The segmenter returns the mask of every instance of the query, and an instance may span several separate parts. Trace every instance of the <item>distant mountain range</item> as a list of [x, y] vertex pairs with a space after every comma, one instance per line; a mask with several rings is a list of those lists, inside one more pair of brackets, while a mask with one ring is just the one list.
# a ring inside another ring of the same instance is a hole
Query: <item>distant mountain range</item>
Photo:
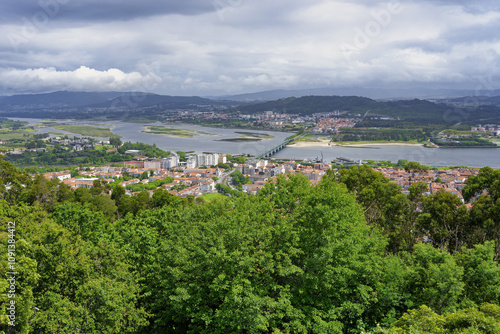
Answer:
[[[406, 99], [412, 99], [416, 98], [423, 99], [442, 99], [455, 98], [465, 96], [475, 96], [477, 91], [465, 89], [451, 89], [418, 87], [408, 88], [372, 88], [350, 87], [348, 88], [319, 88], [295, 90], [272, 90], [253, 93], [221, 96], [212, 96], [211, 99], [222, 99], [234, 101], [243, 101], [247, 102], [254, 101], [269, 101], [291, 97], [316, 96], [360, 96], [375, 99], [383, 100]], [[500, 90], [487, 91], [491, 97], [500, 95]], [[484, 94], [483, 90], [481, 93]]]
[[139, 92], [80, 92], [62, 91], [40, 94], [28, 94], [0, 97], [0, 111], [15, 110], [32, 110], [66, 108], [97, 108], [132, 109], [156, 106], [163, 109], [174, 109], [191, 108], [195, 106], [229, 106], [256, 104], [268, 101], [281, 100], [292, 97], [316, 96], [320, 97], [331, 96], [357, 96], [371, 99], [388, 100], [397, 100], [396, 95], [404, 96], [406, 100], [413, 94], [413, 98], [422, 98], [425, 94], [428, 99], [435, 100], [444, 99], [457, 102], [466, 101], [488, 101], [495, 104], [500, 104], [500, 90], [489, 92], [493, 97], [480, 96], [475, 98], [473, 90], [456, 90], [404, 89], [398, 90], [359, 88], [319, 88], [317, 89], [295, 90], [277, 90], [237, 95], [213, 97], [185, 96], [173, 96]]
[[165, 109], [186, 108], [191, 108], [194, 106], [209, 106], [214, 105], [218, 106], [233, 105], [236, 103], [222, 100], [213, 100], [195, 96], [191, 97], [183, 96], [172, 96], [138, 92], [78, 92], [61, 91], [57, 92], [42, 94], [33, 94], [17, 95], [5, 97], [0, 97], [0, 111], [17, 110], [32, 110], [66, 108], [94, 108], [131, 109], [155, 106]]
[[30, 94], [16, 95], [4, 97], [0, 97], [0, 108], [14, 108], [18, 109], [22, 108], [29, 109], [34, 109], [58, 107], [68, 108], [84, 106], [86, 105], [108, 101], [128, 93], [114, 92], [80, 92], [58, 91], [58, 92], [39, 94]]
[[[244, 113], [253, 113], [271, 110], [277, 112], [308, 115], [315, 113], [337, 111], [346, 112], [352, 115], [371, 116], [389, 116], [395, 120], [418, 122], [471, 122], [475, 121], [488, 122], [500, 122], [500, 96], [466, 96], [458, 98], [435, 99], [431, 101], [422, 99], [376, 100], [371, 98], [356, 96], [330, 96], [326, 90], [322, 94], [312, 96], [313, 90], [300, 91], [307, 94], [300, 97], [289, 97], [290, 91], [273, 91], [235, 96], [227, 96], [222, 99], [211, 99], [195, 96], [173, 96], [136, 92], [74, 92], [62, 91], [44, 94], [17, 95], [0, 98], [0, 116], [74, 118], [85, 118], [105, 116], [112, 118], [142, 117], [149, 118], [159, 115], [163, 116], [171, 111], [180, 110], [211, 111], [238, 110]], [[249, 100], [259, 96], [266, 99], [265, 101]], [[286, 96], [285, 98], [266, 100], [281, 95]], [[241, 98], [239, 102], [228, 100]]]

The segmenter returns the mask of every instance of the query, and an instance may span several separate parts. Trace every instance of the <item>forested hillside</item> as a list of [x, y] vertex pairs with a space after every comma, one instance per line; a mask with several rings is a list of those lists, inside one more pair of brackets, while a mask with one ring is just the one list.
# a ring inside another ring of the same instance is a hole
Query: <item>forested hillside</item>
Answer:
[[[311, 115], [315, 113], [321, 113], [337, 111], [344, 112], [351, 115], [372, 116], [388, 116], [392, 118], [389, 127], [398, 127], [397, 120], [422, 126], [422, 124], [443, 124], [463, 122], [467, 123], [496, 122], [500, 121], [500, 110], [498, 105], [471, 105], [455, 107], [442, 103], [437, 103], [419, 99], [391, 101], [378, 101], [363, 97], [353, 96], [305, 96], [298, 98], [292, 97], [278, 100], [244, 106], [239, 106], [239, 110], [245, 113], [253, 113], [271, 110], [272, 111], [292, 114]], [[386, 121], [379, 121], [366, 126], [387, 127]], [[461, 103], [468, 102], [467, 98], [462, 98]]]
[[[208, 203], [176, 197], [160, 189], [150, 197], [146, 191], [130, 198], [119, 185], [114, 188], [96, 181], [93, 188], [73, 190], [58, 181], [27, 175], [0, 159], [0, 217], [2, 228], [0, 236], [0, 271], [9, 272], [7, 246], [15, 239], [15, 331], [21, 333], [495, 333], [500, 333], [500, 172], [487, 167], [469, 180], [463, 194], [470, 207], [465, 206], [456, 195], [445, 192], [424, 196], [426, 184], [413, 184], [409, 195], [403, 194], [398, 186], [366, 166], [342, 170], [338, 174], [332, 170], [314, 187], [305, 176], [280, 177], [254, 196], [230, 197]], [[2, 278], [0, 282], [0, 331], [9, 331], [12, 282]], [[15, 223], [15, 231], [7, 233], [10, 221]]]

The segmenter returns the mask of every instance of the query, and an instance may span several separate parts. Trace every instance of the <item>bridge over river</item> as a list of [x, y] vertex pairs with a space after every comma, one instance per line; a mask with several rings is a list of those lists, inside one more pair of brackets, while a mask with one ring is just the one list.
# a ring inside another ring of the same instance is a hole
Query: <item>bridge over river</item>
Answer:
[[259, 160], [259, 159], [268, 158], [285, 148], [288, 144], [296, 139], [297, 138], [289, 138], [291, 139], [287, 139], [278, 145], [274, 146], [273, 148], [269, 149], [266, 151], [255, 156], [254, 159]]

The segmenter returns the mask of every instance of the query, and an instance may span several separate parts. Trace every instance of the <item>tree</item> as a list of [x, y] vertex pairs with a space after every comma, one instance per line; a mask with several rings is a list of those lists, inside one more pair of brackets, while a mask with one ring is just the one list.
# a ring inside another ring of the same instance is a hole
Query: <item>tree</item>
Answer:
[[426, 172], [428, 171], [428, 167], [424, 166], [419, 163], [414, 161], [407, 162], [404, 166], [405, 171], [409, 173], [411, 172], [414, 173], [419, 173]]
[[102, 182], [101, 179], [97, 179], [93, 181], [93, 185], [90, 189], [91, 194], [94, 196], [100, 195], [103, 191], [103, 185], [107, 182]]
[[181, 151], [176, 151], [176, 152], [179, 156], [179, 160], [182, 162], [186, 162], [187, 160], [185, 152]]
[[31, 185], [32, 181], [31, 177], [27, 173], [18, 171], [13, 165], [3, 160], [3, 157], [0, 157], [0, 199], [5, 199], [11, 204], [15, 204], [25, 189]]
[[92, 211], [90, 204], [81, 205], [74, 203], [66, 203], [56, 206], [50, 217], [57, 223], [65, 228], [75, 235], [80, 235], [85, 241], [91, 241], [95, 244], [97, 244], [99, 237], [109, 228], [109, 223], [104, 214], [98, 211]]
[[464, 300], [461, 302], [466, 306], [472, 306], [470, 304], [477, 306], [484, 302], [493, 303], [497, 303], [500, 299], [500, 266], [498, 262], [494, 261], [495, 255], [495, 246], [493, 241], [489, 241], [484, 244], [477, 245], [472, 249], [463, 249], [457, 256], [457, 263], [464, 268]]
[[447, 249], [450, 253], [454, 253], [460, 249], [466, 242], [467, 237], [465, 233], [467, 226], [468, 215], [467, 208], [462, 203], [459, 197], [441, 189], [437, 193], [424, 198], [422, 202], [422, 213], [419, 218], [418, 226], [423, 234], [428, 236], [434, 246], [443, 249]]
[[[4, 201], [0, 201], [0, 214], [4, 221], [16, 221], [16, 270], [22, 273], [16, 280], [16, 330], [22, 332], [42, 332], [46, 333], [65, 332], [71, 333], [79, 331], [89, 333], [105, 332], [110, 333], [135, 333], [146, 324], [146, 313], [138, 306], [138, 286], [123, 251], [116, 247], [106, 229], [98, 226], [99, 215], [84, 209], [82, 216], [77, 204], [67, 204], [57, 209], [53, 215], [72, 230], [66, 228], [55, 222], [38, 206], [28, 206], [24, 204], [10, 206]], [[89, 224], [96, 224], [97, 233], [90, 228]], [[0, 323], [0, 329], [7, 329]]]
[[238, 188], [241, 190], [243, 184], [245, 184], [245, 176], [239, 171], [234, 171], [234, 172], [230, 174], [232, 179], [232, 183]]
[[181, 198], [175, 195], [171, 194], [166, 190], [159, 188], [155, 190], [154, 190], [150, 203], [152, 208], [159, 208], [168, 205], [172, 206], [177, 205], [182, 202]]
[[56, 204], [58, 199], [59, 191], [59, 179], [46, 180], [41, 174], [37, 174], [34, 179], [30, 187], [29, 186], [20, 198], [24, 202], [31, 204], [37, 203], [50, 212]]
[[122, 142], [120, 138], [118, 137], [110, 137], [109, 139], [110, 145], [115, 146], [113, 147], [118, 147], [122, 145]]
[[149, 312], [155, 315], [149, 331], [174, 333], [197, 332], [308, 332], [357, 333], [370, 326], [361, 319], [377, 299], [373, 293], [373, 265], [384, 243], [365, 223], [362, 210], [345, 188], [332, 180], [325, 180], [313, 188], [305, 176], [295, 176], [287, 179], [281, 178], [265, 187], [257, 196], [246, 196], [226, 201], [215, 201], [208, 204], [186, 208], [179, 211], [168, 207], [142, 213], [136, 218], [142, 225], [157, 226], [162, 240], [157, 251], [158, 257], [145, 275], [157, 278], [148, 280], [144, 295], [153, 296], [147, 302]]
[[410, 263], [414, 273], [412, 278], [408, 280], [408, 287], [411, 292], [412, 305], [420, 305], [424, 304], [430, 307], [435, 311], [439, 313], [453, 312], [458, 308], [460, 297], [463, 292], [464, 284], [462, 280], [464, 272], [463, 268], [458, 265], [454, 257], [445, 251], [440, 250], [425, 244], [416, 244], [414, 251], [413, 258]]
[[415, 242], [415, 237], [413, 233], [415, 220], [408, 217], [412, 214], [410, 202], [402, 192], [398, 185], [390, 181], [379, 172], [374, 171], [370, 166], [365, 165], [340, 170], [339, 174], [335, 175], [332, 170], [328, 174], [347, 186], [347, 188], [355, 193], [357, 197], [357, 201], [363, 206], [366, 220], [369, 225], [380, 228], [383, 234], [389, 237], [389, 244], [387, 249], [394, 252], [404, 249], [410, 250]]
[[408, 162], [407, 160], [403, 159], [399, 159], [397, 163], [398, 167], [400, 167], [404, 168], [404, 167]]
[[121, 203], [121, 198], [124, 196], [126, 196], [124, 187], [118, 184], [117, 184], [113, 186], [112, 194], [111, 195], [111, 199], [115, 201], [115, 202], [118, 207]]
[[427, 333], [431, 334], [452, 333], [496, 333], [500, 332], [500, 307], [492, 304], [485, 303], [478, 307], [470, 308], [443, 315], [436, 314], [428, 307], [424, 305], [405, 314], [385, 333], [391, 334], [402, 333], [409, 333], [422, 334]]
[[462, 191], [465, 200], [471, 203], [473, 207], [470, 213], [469, 223], [467, 232], [469, 237], [469, 246], [477, 243], [481, 243], [487, 240], [494, 240], [496, 245], [495, 247], [496, 259], [500, 259], [500, 171], [489, 167], [485, 167], [480, 170], [477, 176], [472, 176], [467, 180], [466, 185]]

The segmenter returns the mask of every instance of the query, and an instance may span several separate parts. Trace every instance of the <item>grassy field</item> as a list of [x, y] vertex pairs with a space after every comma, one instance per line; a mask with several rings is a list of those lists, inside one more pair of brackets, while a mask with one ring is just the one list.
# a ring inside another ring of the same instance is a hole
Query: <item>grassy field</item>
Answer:
[[80, 134], [84, 136], [95, 137], [109, 137], [118, 136], [111, 132], [109, 128], [105, 127], [79, 125], [61, 124], [53, 125], [54, 128], [74, 133]]
[[217, 199], [218, 198], [226, 198], [226, 196], [222, 194], [218, 193], [212, 193], [208, 194], [205, 194], [200, 197], [201, 198], [207, 202], [211, 202]]
[[198, 135], [214, 135], [211, 133], [207, 133], [207, 132], [185, 129], [171, 128], [160, 126], [146, 126], [146, 130], [142, 132], [157, 134], [160, 134], [170, 136], [179, 137], [190, 138], [194, 137]]
[[0, 140], [20, 139], [24, 140], [28, 140], [33, 139], [33, 135], [35, 134], [35, 130], [34, 130], [30, 128], [21, 128], [16, 130], [8, 129], [0, 129]]

